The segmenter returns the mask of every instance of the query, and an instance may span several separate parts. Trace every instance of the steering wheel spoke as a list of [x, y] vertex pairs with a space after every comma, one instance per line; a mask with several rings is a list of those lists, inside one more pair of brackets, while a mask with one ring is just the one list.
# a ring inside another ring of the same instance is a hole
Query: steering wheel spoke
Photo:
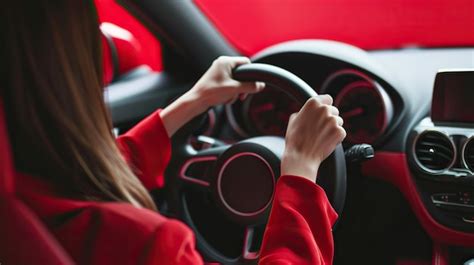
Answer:
[[219, 155], [226, 150], [229, 146], [219, 146], [221, 147], [212, 148], [197, 152], [194, 150], [188, 150], [183, 160], [184, 162], [181, 167], [178, 173], [180, 179], [185, 183], [202, 187], [207, 188], [210, 186], [210, 174]]
[[198, 157], [189, 159], [183, 166], [180, 171], [179, 177], [186, 183], [199, 185], [205, 187], [209, 187], [210, 183], [206, 175], [212, 166], [212, 164], [216, 161], [217, 157], [213, 156], [208, 156], [206, 157]]
[[252, 251], [253, 246], [255, 239], [254, 237], [255, 233], [255, 227], [251, 226], [247, 226], [245, 230], [243, 246], [242, 253], [242, 258], [245, 260], [254, 261], [258, 259], [260, 254], [259, 251]]

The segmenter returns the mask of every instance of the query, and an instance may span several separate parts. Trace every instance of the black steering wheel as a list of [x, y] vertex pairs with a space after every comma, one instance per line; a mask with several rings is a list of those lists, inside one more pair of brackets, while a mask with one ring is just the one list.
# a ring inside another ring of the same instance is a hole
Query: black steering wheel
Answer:
[[[173, 138], [173, 156], [166, 173], [166, 188], [169, 213], [187, 223], [195, 231], [198, 248], [205, 259], [216, 261], [225, 264], [257, 264], [261, 240], [271, 207], [275, 186], [280, 174], [280, 164], [285, 142], [283, 137], [263, 136], [246, 139], [235, 144], [216, 147], [199, 151], [194, 150], [189, 144], [188, 140], [196, 126], [196, 119], [180, 130]], [[286, 93], [303, 104], [307, 100], [317, 94], [309, 85], [295, 75], [281, 68], [265, 64], [247, 64], [234, 69], [233, 78], [240, 81], [261, 81]], [[340, 214], [343, 207], [346, 191], [346, 168], [343, 148], [339, 144], [335, 150], [321, 165], [317, 182], [325, 191], [333, 208]]]

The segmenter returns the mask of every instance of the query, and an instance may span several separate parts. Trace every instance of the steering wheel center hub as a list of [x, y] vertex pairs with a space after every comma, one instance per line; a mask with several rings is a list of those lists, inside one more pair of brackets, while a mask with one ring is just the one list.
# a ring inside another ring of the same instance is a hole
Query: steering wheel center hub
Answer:
[[262, 213], [270, 205], [275, 185], [275, 175], [269, 163], [261, 156], [255, 153], [246, 152], [232, 156], [225, 162], [220, 171], [217, 178], [217, 189], [219, 198], [227, 209], [234, 214], [240, 216], [255, 216]]
[[[265, 222], [269, 212], [277, 179], [279, 175], [280, 158], [284, 145], [284, 139], [277, 137], [258, 137], [243, 141], [234, 145], [224, 152], [218, 159], [216, 165], [215, 178], [211, 186], [217, 203], [222, 211], [230, 218], [239, 223], [246, 224], [253, 224]], [[268, 147], [273, 145], [273, 149]], [[279, 148], [274, 148], [274, 146], [279, 146]]]

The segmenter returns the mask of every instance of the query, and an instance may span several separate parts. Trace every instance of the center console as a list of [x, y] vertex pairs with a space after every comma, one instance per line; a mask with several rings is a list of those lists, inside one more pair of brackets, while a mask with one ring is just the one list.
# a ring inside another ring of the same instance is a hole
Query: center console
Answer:
[[409, 137], [407, 149], [410, 164], [417, 188], [424, 204], [431, 216], [440, 224], [460, 232], [474, 233], [474, 70], [451, 70], [439, 72], [436, 77], [432, 103], [431, 116], [424, 119], [416, 125]]

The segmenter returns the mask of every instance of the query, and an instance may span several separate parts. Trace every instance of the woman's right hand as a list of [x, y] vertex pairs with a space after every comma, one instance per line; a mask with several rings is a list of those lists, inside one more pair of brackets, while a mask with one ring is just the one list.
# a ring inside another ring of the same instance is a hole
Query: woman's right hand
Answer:
[[293, 175], [303, 177], [315, 182], [318, 170], [320, 165], [334, 150], [336, 146], [342, 142], [346, 135], [346, 133], [342, 126], [343, 122], [336, 107], [332, 106], [333, 100], [331, 96], [327, 95], [319, 95], [307, 101], [298, 113], [294, 113], [290, 118], [286, 135], [286, 144], [281, 166], [281, 175]]

